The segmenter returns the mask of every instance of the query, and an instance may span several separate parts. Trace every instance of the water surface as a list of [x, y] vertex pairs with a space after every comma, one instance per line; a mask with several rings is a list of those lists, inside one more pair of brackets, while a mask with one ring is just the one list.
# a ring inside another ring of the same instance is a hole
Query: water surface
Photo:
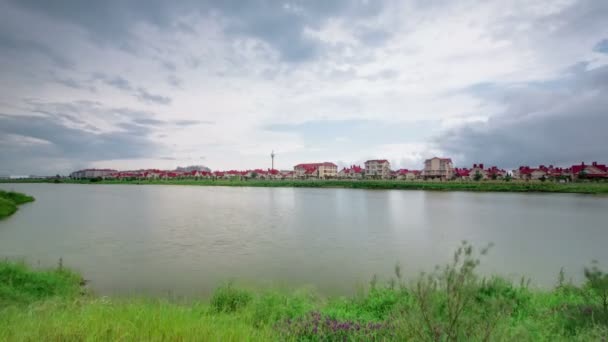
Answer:
[[498, 273], [516, 280], [522, 275], [532, 277], [532, 283], [541, 286], [552, 286], [562, 265], [571, 278], [580, 279], [583, 266], [596, 259], [608, 266], [608, 197], [568, 194], [485, 193], [376, 190], [129, 185], [25, 184], [0, 184], [0, 188], [28, 193], [36, 197], [36, 202], [22, 206], [15, 216], [0, 222], [0, 257], [22, 258], [35, 265], [53, 266], [62, 258], [65, 265], [80, 271], [99, 294], [122, 294], [205, 296], [222, 281], [235, 280], [261, 286], [314, 287], [325, 294], [349, 294], [376, 274], [382, 277], [391, 276], [396, 262], [400, 263], [405, 274], [411, 276], [449, 260], [454, 249], [463, 239], [480, 246], [493, 242], [495, 246], [483, 261], [483, 272]]

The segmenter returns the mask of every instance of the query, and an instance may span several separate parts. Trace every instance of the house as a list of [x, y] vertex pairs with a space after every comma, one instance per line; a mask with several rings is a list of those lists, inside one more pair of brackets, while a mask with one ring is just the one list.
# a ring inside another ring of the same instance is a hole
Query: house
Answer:
[[584, 179], [608, 179], [608, 167], [604, 164], [599, 164], [594, 161], [591, 165], [587, 165], [583, 162], [579, 165], [575, 165], [571, 166], [571, 176], [573, 180]]
[[493, 166], [485, 170], [485, 176], [489, 179], [495, 180], [498, 179], [503, 179], [507, 174], [506, 170], [502, 169], [500, 169], [495, 166]]
[[471, 174], [471, 169], [463, 168], [454, 168], [452, 179], [457, 180], [470, 180], [471, 178], [472, 172]]
[[520, 166], [517, 170], [513, 170], [513, 176], [515, 179], [528, 181], [531, 180], [543, 180], [549, 178], [550, 174], [550, 169], [544, 165], [541, 165], [537, 168], [532, 168], [528, 166]]
[[419, 178], [421, 173], [421, 171], [416, 170], [400, 169], [393, 172], [392, 173], [392, 177], [399, 180], [414, 180]]
[[85, 170], [80, 170], [73, 172], [70, 174], [70, 178], [75, 179], [85, 179], [100, 178], [104, 178], [108, 177], [113, 174], [117, 173], [117, 170], [109, 169], [83, 169]]
[[453, 166], [451, 158], [443, 158], [435, 157], [430, 159], [425, 160], [425, 166], [422, 172], [422, 177], [426, 180], [432, 179], [447, 180], [452, 178], [453, 172]]
[[365, 169], [359, 166], [356, 165], [352, 165], [348, 168], [344, 167], [338, 174], [338, 178], [357, 179], [362, 179], [365, 173]]
[[476, 180], [478, 174], [481, 175], [480, 181], [481, 180], [489, 179], [487, 174], [485, 169], [484, 171], [484, 164], [482, 163], [480, 164], [473, 164], [473, 166], [470, 170], [469, 177], [470, 180]]
[[329, 162], [324, 162], [320, 163], [307, 163], [299, 164], [294, 167], [295, 176], [302, 179], [311, 178], [317, 178], [322, 179], [333, 178], [337, 176], [337, 165], [333, 163]]
[[380, 178], [385, 179], [390, 178], [391, 175], [390, 164], [388, 160], [383, 159], [381, 160], [369, 160], [365, 162], [365, 176], [371, 178]]

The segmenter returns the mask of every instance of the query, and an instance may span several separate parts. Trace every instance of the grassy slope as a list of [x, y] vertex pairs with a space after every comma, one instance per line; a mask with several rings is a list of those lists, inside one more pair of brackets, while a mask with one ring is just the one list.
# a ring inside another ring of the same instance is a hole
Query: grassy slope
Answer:
[[[63, 183], [89, 184], [150, 184], [183, 185], [255, 187], [291, 187], [374, 189], [430, 190], [439, 191], [523, 192], [544, 192], [567, 193], [608, 194], [608, 182], [594, 183], [590, 182], [572, 183], [538, 182], [499, 181], [463, 182], [458, 181], [442, 182], [432, 182], [385, 180], [363, 180], [359, 181], [345, 180], [288, 180], [280, 181], [250, 180], [246, 181], [240, 180], [199, 180], [185, 179], [183, 180], [139, 180], [127, 181], [107, 180], [94, 182], [88, 181], [62, 180]], [[29, 180], [21, 180], [17, 182], [53, 182], [51, 181]]]
[[34, 201], [33, 197], [21, 193], [10, 191], [6, 191], [0, 190], [0, 219], [7, 217], [13, 214], [17, 211], [17, 206], [26, 203]]
[[[367, 292], [348, 298], [321, 298], [310, 292], [246, 291], [228, 285], [218, 289], [209, 302], [176, 303], [165, 300], [143, 299], [116, 299], [79, 294], [79, 276], [65, 270], [33, 271], [20, 264], [5, 262], [0, 264], [0, 340], [62, 340], [137, 340], [158, 341], [163, 340], [264, 341], [287, 340], [327, 341], [338, 340], [379, 340], [416, 341], [439, 336], [441, 340], [447, 340], [445, 333], [451, 325], [446, 313], [447, 299], [441, 276], [435, 278], [439, 287], [429, 287], [428, 297], [420, 296], [416, 286], [409, 286], [395, 278], [390, 282], [372, 285]], [[587, 289], [564, 285], [554, 290], [537, 291], [496, 279], [489, 281], [472, 280], [464, 283], [449, 297], [468, 296], [470, 300], [465, 305], [459, 318], [458, 340], [482, 340], [486, 332], [491, 330], [490, 340], [507, 341], [580, 341], [601, 340], [608, 336], [607, 320]], [[427, 318], [437, 330], [430, 333], [425, 329]], [[425, 313], [421, 308], [422, 301], [429, 309]]]
[[13, 214], [17, 211], [17, 207], [14, 202], [11, 201], [0, 197], [0, 219], [7, 217]]

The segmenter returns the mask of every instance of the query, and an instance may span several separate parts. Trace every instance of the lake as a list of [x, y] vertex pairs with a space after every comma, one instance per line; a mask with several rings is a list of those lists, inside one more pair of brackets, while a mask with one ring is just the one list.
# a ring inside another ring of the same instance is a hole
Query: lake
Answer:
[[534, 286], [548, 287], [555, 284], [560, 267], [576, 281], [582, 278], [582, 267], [595, 259], [608, 266], [608, 197], [568, 194], [485, 193], [293, 188], [258, 188], [146, 185], [0, 184], [1, 189], [19, 191], [36, 196], [36, 202], [22, 206], [14, 216], [0, 222], [0, 257], [23, 259], [36, 266], [55, 266], [60, 258], [66, 266], [80, 271], [98, 294], [107, 295], [164, 295], [194, 297], [206, 296], [222, 282], [232, 280], [252, 286], [313, 287], [323, 294], [350, 294], [357, 290], [357, 286], [367, 284], [374, 274], [384, 278], [391, 276], [397, 261], [406, 276], [411, 277], [448, 261], [461, 240], [466, 240], [480, 247], [491, 242], [495, 244], [488, 256], [482, 259], [482, 273], [496, 273], [517, 281], [522, 276], [530, 276]]

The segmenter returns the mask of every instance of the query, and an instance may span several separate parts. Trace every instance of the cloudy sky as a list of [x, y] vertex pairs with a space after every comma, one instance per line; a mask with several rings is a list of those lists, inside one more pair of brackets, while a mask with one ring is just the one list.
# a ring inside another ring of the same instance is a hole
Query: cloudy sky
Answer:
[[395, 167], [420, 168], [422, 160], [435, 155], [452, 157], [459, 167], [478, 161], [509, 168], [523, 164], [555, 164], [608, 159], [608, 0], [498, 1], [380, 1], [376, 0], [246, 1], [159, 1], [0, 0], [0, 174], [56, 174], [83, 167], [142, 168], [171, 168], [181, 165], [203, 164], [215, 169], [269, 168], [271, 150], [277, 151], [277, 168], [288, 169], [298, 162], [331, 161], [344, 165], [372, 158], [388, 158]]

